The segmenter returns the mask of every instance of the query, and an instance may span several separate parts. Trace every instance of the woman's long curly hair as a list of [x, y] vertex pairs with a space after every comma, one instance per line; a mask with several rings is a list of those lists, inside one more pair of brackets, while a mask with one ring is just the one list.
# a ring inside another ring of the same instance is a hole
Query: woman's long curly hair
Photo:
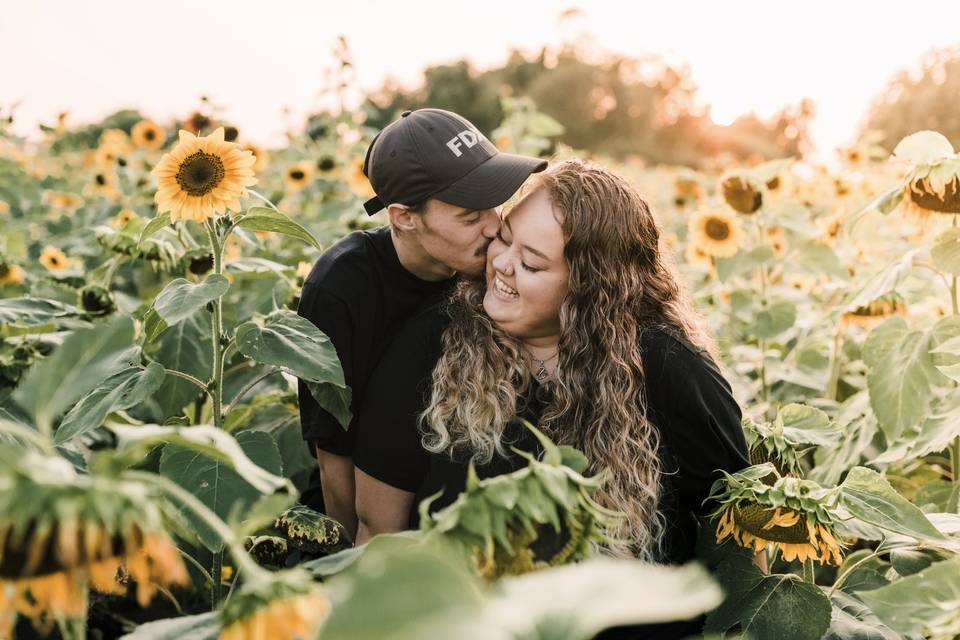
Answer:
[[[627, 543], [610, 551], [618, 555], [632, 554], [648, 560], [660, 559], [663, 519], [658, 510], [660, 487], [659, 440], [657, 431], [647, 419], [640, 337], [647, 328], [660, 327], [680, 333], [694, 345], [715, 355], [715, 344], [679, 281], [671, 258], [660, 250], [660, 230], [646, 202], [631, 184], [611, 171], [590, 162], [566, 160], [533, 177], [525, 190], [546, 189], [565, 240], [564, 254], [570, 273], [567, 293], [559, 311], [561, 329], [558, 366], [540, 426], [553, 440], [583, 450], [594, 473], [608, 468], [611, 477], [598, 494], [599, 502], [628, 516], [617, 536]], [[504, 429], [523, 407], [516, 406], [530, 386], [529, 356], [518, 340], [499, 329], [485, 313], [482, 304], [486, 286], [483, 281], [462, 282], [448, 304], [451, 321], [443, 336], [443, 355], [434, 369], [432, 398], [420, 418], [426, 447], [433, 452], [467, 452], [478, 462], [488, 462], [496, 452], [505, 456]]]

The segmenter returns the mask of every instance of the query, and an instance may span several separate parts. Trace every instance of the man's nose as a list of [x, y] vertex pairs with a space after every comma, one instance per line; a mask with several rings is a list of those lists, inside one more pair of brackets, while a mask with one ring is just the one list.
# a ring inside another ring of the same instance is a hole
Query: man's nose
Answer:
[[501, 226], [501, 222], [499, 212], [499, 208], [486, 209], [484, 213], [484, 219], [483, 234], [486, 238], [491, 239], [495, 238]]

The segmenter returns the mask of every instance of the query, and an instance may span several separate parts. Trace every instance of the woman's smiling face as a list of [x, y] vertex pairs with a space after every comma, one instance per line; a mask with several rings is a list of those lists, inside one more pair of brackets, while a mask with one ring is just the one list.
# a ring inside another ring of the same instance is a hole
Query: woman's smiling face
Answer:
[[486, 283], [487, 288], [483, 303], [486, 313], [501, 329], [520, 339], [532, 339], [559, 336], [561, 330], [559, 312], [568, 287], [569, 269], [563, 252], [565, 244], [558, 214], [554, 210], [546, 189], [538, 188], [528, 194], [506, 214], [498, 236], [490, 244], [487, 251]]

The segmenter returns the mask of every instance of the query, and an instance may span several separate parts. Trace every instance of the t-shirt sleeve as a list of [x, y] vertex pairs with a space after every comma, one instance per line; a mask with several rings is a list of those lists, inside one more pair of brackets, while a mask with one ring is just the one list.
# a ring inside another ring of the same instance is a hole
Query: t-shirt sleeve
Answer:
[[[354, 335], [354, 323], [347, 305], [337, 297], [318, 286], [308, 283], [302, 289], [298, 314], [309, 320], [329, 337], [337, 352], [344, 374], [345, 383], [353, 389], [355, 370], [351, 346]], [[346, 431], [336, 418], [319, 405], [301, 378], [298, 382], [298, 396], [302, 434], [304, 439], [315, 443], [318, 448], [337, 455], [348, 456], [352, 453], [355, 439], [355, 419]]]
[[429, 453], [422, 447], [417, 418], [425, 407], [430, 393], [432, 371], [440, 354], [441, 332], [438, 326], [437, 311], [427, 311], [412, 318], [398, 334], [379, 363], [369, 381], [357, 426], [357, 440], [354, 456], [355, 466], [376, 479], [401, 490], [416, 492], [426, 475], [429, 464]]
[[709, 494], [713, 481], [722, 476], [719, 469], [731, 473], [750, 465], [742, 425], [742, 412], [732, 393], [731, 386], [710, 356], [703, 352], [697, 352], [670, 336], [656, 339], [651, 358], [644, 358], [648, 385], [648, 403], [660, 434], [661, 443], [674, 465], [664, 465], [664, 471], [677, 473], [670, 480], [677, 492], [680, 506], [699, 514], [705, 511], [701, 504]]

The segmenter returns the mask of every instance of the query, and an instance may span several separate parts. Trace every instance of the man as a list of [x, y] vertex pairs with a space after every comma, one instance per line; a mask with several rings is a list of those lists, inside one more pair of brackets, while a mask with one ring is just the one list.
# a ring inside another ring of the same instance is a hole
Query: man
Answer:
[[361, 407], [368, 378], [399, 326], [417, 311], [445, 297], [457, 273], [477, 275], [484, 269], [486, 248], [500, 228], [499, 208], [532, 173], [544, 170], [545, 160], [500, 153], [469, 121], [454, 113], [437, 109], [408, 111], [376, 135], [367, 152], [363, 169], [376, 195], [363, 205], [370, 216], [386, 208], [390, 226], [371, 231], [353, 232], [329, 248], [318, 260], [304, 283], [298, 313], [311, 321], [331, 339], [343, 367], [346, 383], [351, 387], [353, 419], [347, 431], [317, 403], [302, 380], [298, 384], [302, 433], [316, 455], [325, 513], [341, 522], [355, 539], [357, 528], [354, 470], [352, 458], [357, 407]]

